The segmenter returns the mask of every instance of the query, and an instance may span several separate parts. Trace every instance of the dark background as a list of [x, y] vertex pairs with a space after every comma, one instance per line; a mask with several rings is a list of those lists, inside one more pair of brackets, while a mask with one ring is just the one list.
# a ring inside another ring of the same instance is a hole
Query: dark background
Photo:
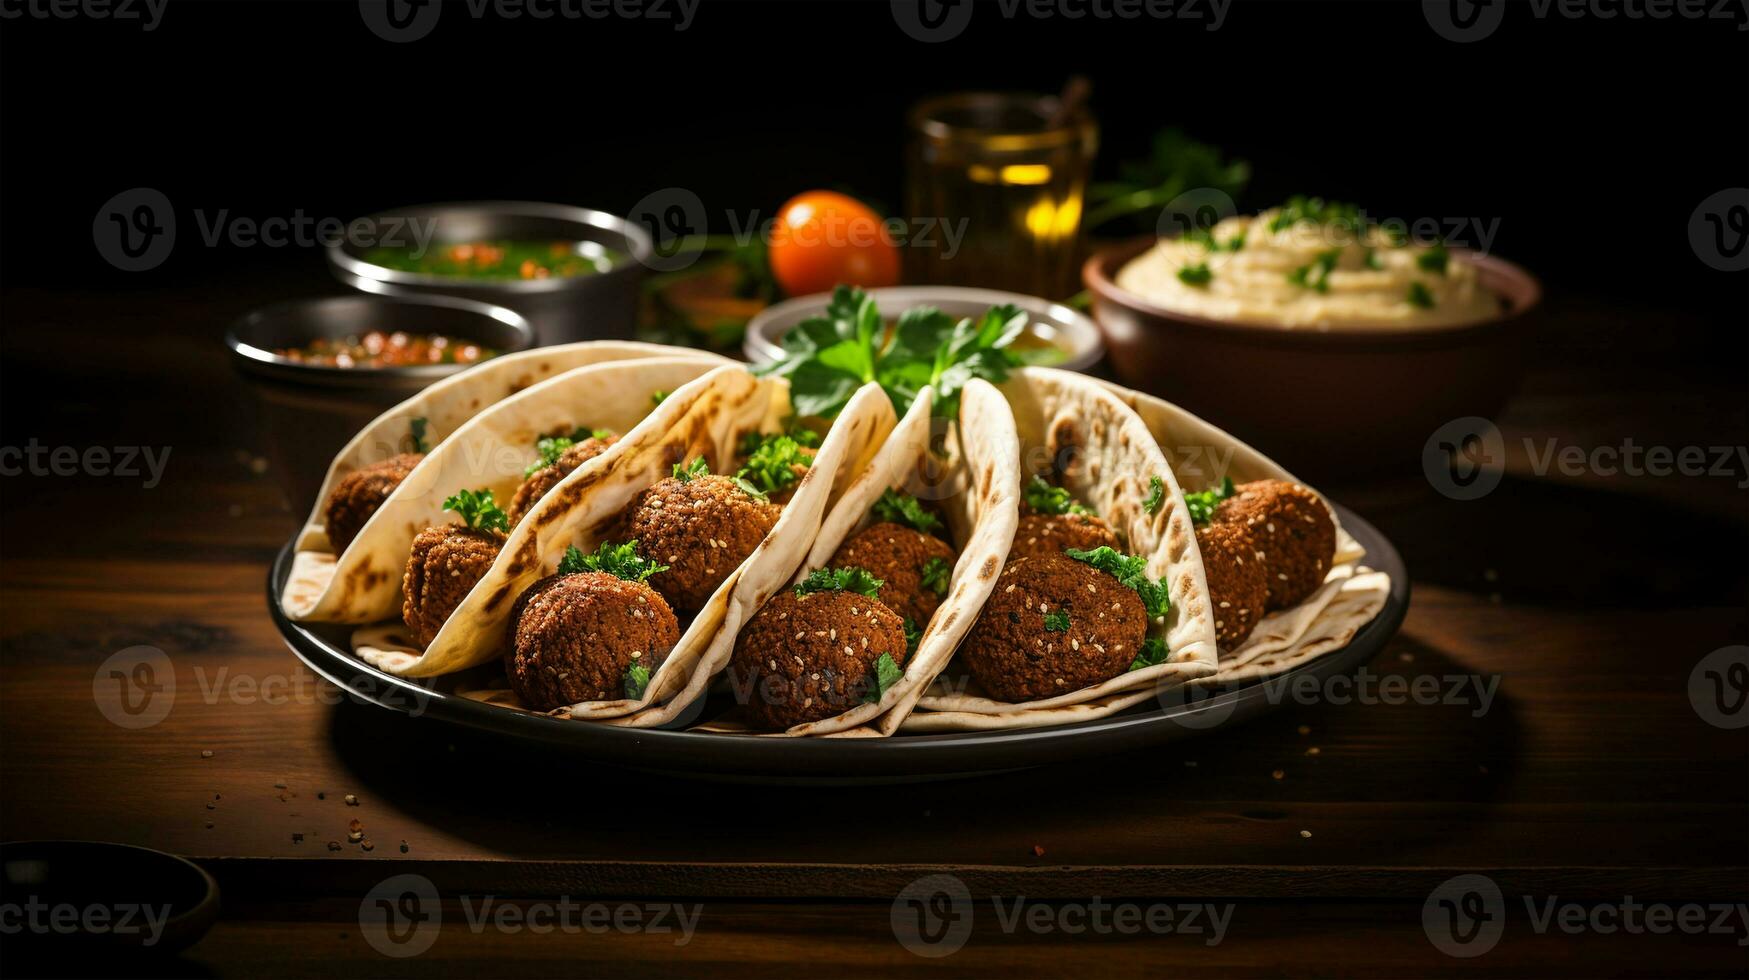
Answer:
[[[504, 197], [580, 204], [623, 213], [644, 194], [672, 185], [694, 189], [720, 224], [724, 208], [766, 217], [789, 195], [814, 186], [841, 187], [893, 208], [899, 206], [904, 107], [926, 94], [966, 88], [1057, 90], [1072, 72], [1090, 76], [1102, 134], [1098, 174], [1145, 152], [1152, 132], [1172, 124], [1253, 163], [1255, 178], [1242, 208], [1260, 208], [1302, 191], [1361, 202], [1375, 215], [1500, 218], [1496, 252], [1531, 267], [1555, 289], [1580, 288], [1616, 301], [1708, 311], [1717, 367], [1743, 372], [1745, 280], [1706, 268], [1688, 248], [1686, 222], [1700, 200], [1749, 176], [1749, 42], [1731, 21], [1539, 19], [1517, 2], [1492, 37], [1463, 45], [1438, 37], [1415, 2], [1281, 3], [1237, 0], [1217, 32], [1200, 21], [1006, 20], [995, 3], [981, 3], [965, 35], [945, 44], [922, 44], [901, 33], [886, 2], [704, 2], [688, 31], [649, 21], [474, 18], [454, 4], [424, 40], [390, 45], [365, 28], [356, 3], [170, 2], [156, 31], [112, 21], [23, 19], [0, 22], [1, 280], [7, 286], [140, 290], [239, 277], [288, 277], [322, 268], [317, 249], [205, 247], [193, 215], [348, 217], [427, 200]], [[179, 215], [178, 247], [164, 266], [140, 275], [114, 271], [92, 247], [91, 218], [112, 194], [139, 185], [165, 191]]]

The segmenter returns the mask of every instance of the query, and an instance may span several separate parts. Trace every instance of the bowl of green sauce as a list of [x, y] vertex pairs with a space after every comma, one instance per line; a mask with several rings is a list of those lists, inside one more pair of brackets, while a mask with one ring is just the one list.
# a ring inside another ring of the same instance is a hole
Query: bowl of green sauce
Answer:
[[479, 201], [410, 206], [373, 214], [352, 223], [345, 240], [327, 249], [329, 264], [336, 277], [349, 286], [378, 295], [462, 297], [509, 308], [531, 321], [539, 345], [634, 336], [640, 286], [652, 248], [648, 232], [627, 220], [600, 211], [538, 202]]

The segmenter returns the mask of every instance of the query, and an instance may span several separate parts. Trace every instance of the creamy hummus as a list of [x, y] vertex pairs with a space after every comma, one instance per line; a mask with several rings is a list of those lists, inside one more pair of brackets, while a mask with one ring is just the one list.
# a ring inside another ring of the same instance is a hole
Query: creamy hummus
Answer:
[[1350, 224], [1284, 215], [1280, 208], [1251, 217], [1241, 216], [1220, 221], [1205, 237], [1164, 239], [1120, 269], [1115, 284], [1158, 307], [1213, 319], [1318, 330], [1334, 327], [1444, 326], [1492, 319], [1502, 312], [1501, 300], [1480, 282], [1477, 267], [1435, 245], [1402, 242], [1374, 225], [1357, 233]]

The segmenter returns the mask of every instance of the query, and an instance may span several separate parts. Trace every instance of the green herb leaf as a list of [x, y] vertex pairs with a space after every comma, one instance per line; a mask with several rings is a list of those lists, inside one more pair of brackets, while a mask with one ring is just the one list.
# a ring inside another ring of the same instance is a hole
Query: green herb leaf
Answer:
[[922, 630], [918, 628], [915, 622], [909, 618], [904, 618], [903, 623], [903, 631], [905, 636], [907, 657], [915, 653], [922, 637]]
[[1095, 515], [1093, 510], [1076, 501], [1068, 490], [1050, 484], [1040, 477], [1035, 475], [1023, 490], [1024, 501], [1032, 510], [1040, 514], [1053, 515], [1071, 514], [1078, 515]]
[[781, 434], [773, 434], [763, 438], [754, 446], [745, 463], [737, 473], [737, 479], [756, 488], [762, 496], [783, 491], [801, 478], [792, 468], [799, 466], [805, 469], [811, 465], [813, 456], [792, 437]]
[[569, 437], [560, 436], [556, 437], [543, 437], [537, 440], [536, 447], [539, 458], [524, 469], [524, 480], [540, 470], [556, 464], [563, 452], [574, 445], [574, 441]]
[[1325, 200], [1321, 198], [1296, 195], [1280, 208], [1269, 224], [1269, 229], [1272, 233], [1281, 231], [1301, 222], [1330, 226], [1351, 231], [1358, 235], [1363, 229], [1364, 223], [1357, 205], [1350, 203]]
[[698, 456], [689, 464], [675, 464], [672, 468], [672, 477], [683, 483], [687, 483], [700, 476], [710, 475], [710, 468], [704, 457]]
[[423, 417], [415, 417], [409, 420], [410, 435], [414, 452], [422, 454], [428, 452], [428, 445], [426, 441], [426, 435], [429, 421]]
[[558, 568], [560, 575], [594, 571], [606, 573], [626, 581], [643, 582], [655, 574], [668, 570], [670, 566], [664, 565], [643, 557], [637, 551], [637, 540], [633, 539], [622, 544], [603, 542], [593, 554], [586, 554], [574, 546], [568, 546]]
[[1163, 481], [1160, 477], [1154, 476], [1149, 478], [1149, 491], [1143, 502], [1144, 508], [1150, 515], [1158, 513], [1165, 499], [1165, 489]]
[[1187, 285], [1198, 287], [1206, 287], [1212, 279], [1212, 272], [1206, 262], [1184, 266], [1178, 269], [1176, 274], [1178, 279]]
[[496, 505], [491, 489], [471, 490], [464, 489], [444, 501], [442, 510], [458, 513], [468, 527], [486, 530], [508, 531], [508, 522], [506, 513]]
[[1340, 259], [1342, 248], [1333, 248], [1318, 253], [1313, 262], [1307, 265], [1301, 266], [1288, 273], [1287, 278], [1290, 283], [1322, 293], [1328, 292], [1329, 286], [1328, 279]]
[[876, 598], [884, 580], [873, 577], [870, 573], [860, 567], [845, 567], [836, 569], [818, 569], [812, 572], [793, 588], [797, 597], [816, 592], [829, 591], [849, 591], [871, 598]]
[[1224, 477], [1219, 487], [1207, 490], [1183, 494], [1186, 506], [1194, 524], [1202, 524], [1208, 521], [1219, 503], [1234, 494], [1234, 483], [1230, 477]]
[[948, 591], [953, 565], [945, 559], [940, 557], [932, 557], [925, 562], [921, 569], [921, 586], [932, 591], [938, 596], [945, 596]]
[[[1186, 192], [1204, 188], [1218, 191], [1235, 200], [1241, 196], [1251, 176], [1250, 165], [1243, 160], [1227, 160], [1220, 149], [1194, 140], [1176, 127], [1158, 132], [1153, 139], [1150, 156], [1144, 160], [1130, 160], [1120, 163], [1118, 180], [1092, 184], [1087, 193], [1089, 208], [1081, 226], [1088, 231], [1123, 218], [1138, 231], [1162, 228], [1163, 212], [1168, 206], [1183, 200], [1200, 201], [1196, 194], [1186, 198]], [[1179, 211], [1171, 218], [1188, 223], [1197, 221], [1200, 216]]]
[[915, 497], [890, 488], [883, 492], [872, 508], [872, 513], [878, 521], [897, 523], [927, 534], [936, 534], [941, 528], [941, 519], [923, 507]]
[[1416, 264], [1420, 269], [1442, 275], [1446, 274], [1449, 262], [1449, 253], [1444, 243], [1435, 243], [1416, 257]]
[[901, 678], [903, 673], [890, 654], [884, 652], [877, 660], [864, 699], [864, 703], [877, 703], [889, 688]]
[[1138, 655], [1127, 670], [1133, 671], [1160, 664], [1165, 663], [1169, 652], [1163, 639], [1156, 636], [1148, 636], [1144, 641]]
[[1148, 616], [1154, 618], [1164, 615], [1169, 607], [1169, 598], [1165, 587], [1147, 577], [1146, 570], [1147, 560], [1143, 557], [1125, 555], [1107, 546], [1089, 550], [1069, 548], [1064, 551], [1066, 556], [1090, 565], [1114, 577], [1123, 585], [1135, 591], [1142, 600]]
[[1363, 262], [1366, 268], [1373, 270], [1382, 270], [1384, 266], [1382, 259], [1379, 257], [1375, 248], [1369, 247], [1365, 249]]
[[1408, 288], [1406, 299], [1413, 306], [1424, 309], [1428, 309], [1436, 306], [1436, 301], [1432, 293], [1422, 282], [1411, 282]]
[[1047, 632], [1063, 633], [1070, 629], [1071, 622], [1069, 612], [1063, 608], [1049, 612], [1044, 615], [1044, 627]]
[[761, 503], [768, 502], [769, 498], [767, 494], [748, 480], [740, 476], [731, 478], [734, 485], [748, 495]]
[[646, 691], [651, 678], [651, 671], [640, 663], [634, 663], [626, 669], [623, 678], [623, 685], [626, 698], [630, 700], [642, 700]]
[[652, 407], [660, 406], [670, 395], [672, 392], [658, 389], [653, 391], [651, 395], [651, 401]]

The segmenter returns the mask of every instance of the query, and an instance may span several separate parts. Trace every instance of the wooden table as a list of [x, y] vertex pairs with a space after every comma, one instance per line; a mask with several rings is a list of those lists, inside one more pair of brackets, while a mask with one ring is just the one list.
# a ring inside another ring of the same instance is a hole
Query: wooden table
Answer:
[[[1442, 703], [1295, 704], [1250, 725], [1155, 751], [972, 780], [902, 786], [766, 787], [661, 778], [505, 742], [347, 702], [301, 667], [269, 624], [263, 599], [267, 563], [297, 525], [257, 444], [249, 389], [230, 374], [217, 339], [225, 319], [286, 288], [81, 296], [7, 292], [2, 444], [172, 446], [161, 486], [115, 477], [12, 476], [0, 483], [0, 837], [112, 839], [193, 856], [221, 880], [226, 912], [211, 933], [167, 970], [225, 976], [503, 974], [512, 955], [565, 975], [1226, 974], [1744, 975], [1749, 966], [1749, 921], [1708, 935], [1537, 931], [1526, 905], [1749, 901], [1749, 730], [1710, 726], [1689, 702], [1689, 676], [1700, 657], [1746, 638], [1745, 496], [1730, 480], [1537, 477], [1517, 458], [1502, 489], [1482, 501], [1455, 504], [1410, 481], [1336, 492], [1400, 544], [1415, 583], [1405, 629], [1367, 669], [1373, 679], [1435, 677], [1464, 691]], [[1741, 371], [1697, 376], [1681, 322], [1651, 311], [1600, 314], [1559, 296], [1560, 319], [1504, 430], [1586, 443], [1732, 444], [1745, 432]], [[521, 908], [563, 896], [586, 902], [700, 904], [696, 935], [680, 946], [668, 932], [546, 934], [470, 928], [466, 917], [487, 895]], [[1088, 896], [1132, 904], [1211, 903], [1231, 914], [1223, 936], [1084, 934], [1003, 927], [999, 911], [1020, 897], [1076, 922]], [[175, 704], [161, 724], [130, 731], [109, 722], [93, 700], [93, 674], [111, 653], [139, 643], [163, 649], [175, 667]], [[427, 954], [384, 958], [360, 932], [360, 901], [385, 877], [423, 874], [442, 896], [443, 926]], [[1435, 888], [1458, 874], [1485, 874], [1504, 895], [1504, 933], [1488, 954], [1454, 959], [1430, 942], [1422, 914]], [[922, 958], [894, 938], [895, 896], [932, 873], [956, 876], [973, 900], [971, 936], [953, 956]], [[1628, 354], [1618, 341], [1657, 320], [1664, 341]], [[372, 849], [346, 842], [355, 817]]]

